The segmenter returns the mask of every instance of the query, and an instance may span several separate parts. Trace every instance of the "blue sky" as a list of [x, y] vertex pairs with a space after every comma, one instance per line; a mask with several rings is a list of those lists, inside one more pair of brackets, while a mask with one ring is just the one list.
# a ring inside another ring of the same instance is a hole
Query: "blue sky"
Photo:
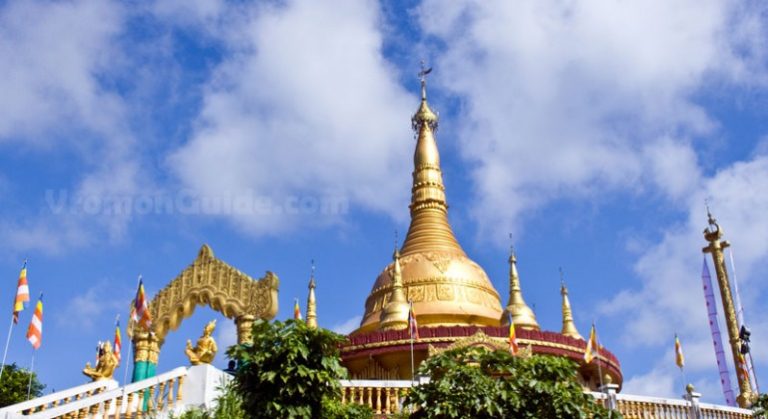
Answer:
[[[768, 365], [765, 298], [768, 248], [768, 160], [766, 10], [759, 2], [653, 0], [644, 2], [474, 1], [287, 1], [243, 2], [174, 0], [134, 2], [72, 0], [0, 2], [0, 268], [5, 281], [0, 293], [10, 306], [21, 261], [28, 257], [32, 295], [45, 292], [45, 331], [35, 365], [49, 388], [60, 389], [86, 381], [79, 371], [93, 357], [96, 341], [111, 338], [115, 315], [125, 316], [140, 272], [151, 295], [191, 263], [202, 243], [209, 243], [217, 256], [254, 277], [272, 269], [281, 279], [279, 319], [291, 316], [293, 298], [305, 299], [311, 259], [316, 260], [319, 322], [342, 332], [359, 320], [368, 290], [390, 258], [394, 231], [406, 232], [413, 139], [408, 120], [418, 104], [417, 69], [422, 58], [435, 68], [430, 80], [430, 102], [442, 117], [438, 136], [452, 224], [465, 250], [485, 268], [501, 295], [507, 295], [507, 256], [510, 232], [517, 249], [524, 293], [545, 329], [560, 330], [559, 267], [564, 269], [578, 326], [583, 335], [596, 320], [602, 341], [622, 360], [626, 392], [667, 396], [680, 395], [683, 386], [673, 362], [673, 334], [679, 332], [688, 358], [687, 374], [709, 401], [722, 402], [700, 284], [706, 197], [732, 243], [748, 322], [753, 331], [758, 377]], [[183, 342], [197, 337], [214, 312], [200, 307], [164, 345], [159, 370], [183, 364]], [[32, 310], [27, 310], [13, 336], [8, 359], [28, 366], [32, 349], [22, 338]], [[219, 340], [231, 343], [234, 327], [220, 321]], [[114, 211], [119, 202], [128, 202], [127, 210]]]

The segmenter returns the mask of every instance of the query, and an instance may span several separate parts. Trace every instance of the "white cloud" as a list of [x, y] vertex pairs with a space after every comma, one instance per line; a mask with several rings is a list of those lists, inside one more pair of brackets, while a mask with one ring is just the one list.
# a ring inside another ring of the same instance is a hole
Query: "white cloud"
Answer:
[[408, 94], [398, 85], [394, 70], [383, 57], [377, 5], [371, 1], [319, 3], [305, 0], [295, 0], [280, 5], [258, 6], [248, 12], [244, 24], [231, 24], [225, 39], [233, 53], [220, 65], [206, 91], [203, 108], [192, 139], [172, 155], [169, 162], [185, 185], [203, 195], [256, 196], [277, 204], [278, 210], [247, 212], [231, 217], [238, 225], [255, 234], [278, 232], [304, 225], [318, 225], [343, 222], [343, 214], [290, 214], [285, 201], [331, 198], [345, 200], [356, 207], [405, 215], [410, 155], [413, 146], [408, 119], [417, 106], [416, 96]]
[[[688, 202], [688, 214], [685, 221], [668, 229], [659, 242], [648, 249], [634, 267], [642, 285], [637, 289], [624, 291], [600, 308], [603, 314], [628, 319], [619, 333], [624, 342], [650, 356], [663, 354], [670, 347], [671, 337], [675, 332], [680, 334], [686, 355], [686, 370], [692, 373], [701, 373], [703, 377], [717, 377], [715, 357], [709, 330], [700, 278], [702, 258], [701, 248], [706, 245], [702, 232], [707, 223], [703, 203], [705, 197], [711, 197], [711, 204], [727, 240], [731, 242], [745, 311], [746, 323], [753, 329], [755, 359], [760, 369], [768, 365], [768, 357], [762, 349], [768, 344], [768, 322], [764, 322], [767, 313], [762, 303], [768, 284], [763, 278], [768, 274], [764, 261], [768, 256], [768, 244], [764, 239], [768, 233], [768, 199], [763, 192], [768, 186], [768, 156], [758, 156], [754, 160], [737, 163], [703, 181], [702, 191], [692, 196]], [[725, 324], [721, 319], [720, 326], [732, 375], [734, 374]], [[652, 382], [654, 372], [650, 372], [646, 378]], [[712, 269], [713, 282], [717, 288], [716, 277]], [[670, 356], [665, 356], [666, 363], [672, 364]], [[722, 320], [722, 307], [718, 304], [719, 315]], [[644, 377], [636, 377], [638, 383], [643, 383]], [[716, 290], [716, 300], [721, 300]]]
[[[68, 173], [53, 184], [64, 185], [73, 203], [108, 197], [134, 195], [148, 182], [138, 172], [140, 157], [129, 125], [130, 113], [124, 99], [111, 82], [116, 75], [132, 64], [126, 58], [119, 39], [128, 13], [119, 2], [77, 0], [65, 2], [8, 2], [0, 8], [0, 92], [0, 147], [10, 147], [41, 155], [68, 155]], [[120, 239], [125, 232], [131, 216], [127, 214], [95, 214], [80, 210], [71, 210], [72, 204], [66, 213], [51, 214], [49, 207], [39, 211], [29, 210], [0, 226], [8, 235], [21, 237], [20, 242], [8, 243], [11, 249], [17, 251], [37, 250], [54, 253], [88, 242], [90, 237], [104, 232], [109, 239]], [[28, 198], [22, 203], [27, 207], [41, 201], [40, 196], [24, 195]]]
[[220, 321], [217, 325], [216, 339], [215, 339], [219, 348], [222, 353], [226, 351], [226, 349], [233, 345], [237, 344], [237, 329], [236, 324], [232, 321]]
[[115, 58], [112, 41], [122, 28], [121, 13], [117, 4], [107, 1], [93, 1], [51, 2], [31, 1], [6, 3], [0, 10], [0, 62], [4, 63], [0, 70], [0, 129], [0, 142], [18, 139], [22, 135], [25, 142], [45, 145], [54, 139], [60, 138], [57, 132], [61, 126], [77, 126], [105, 133], [113, 132], [123, 112], [121, 101], [118, 96], [101, 88], [96, 75], [108, 67]]
[[435, 78], [441, 86], [462, 100], [459, 136], [463, 156], [477, 165], [472, 173], [478, 199], [473, 211], [483, 237], [496, 237], [488, 232], [519, 229], [522, 216], [556, 199], [571, 197], [599, 199], [604, 192], [618, 189], [644, 191], [649, 187], [658, 187], [662, 194], [678, 200], [698, 185], [699, 170], [690, 139], [714, 134], [718, 125], [692, 97], [711, 82], [762, 83], [765, 73], [760, 57], [765, 30], [746, 5], [726, 1], [656, 0], [639, 3], [538, 1], [520, 2], [467, 0], [448, 4], [435, 0], [426, 0], [421, 7], [421, 24], [427, 34], [448, 46], [436, 58]]
[[[72, 328], [83, 330], [88, 330], [93, 328], [95, 321], [99, 321], [105, 317], [110, 318], [114, 318], [115, 313], [121, 313], [127, 311], [131, 292], [127, 289], [115, 289], [113, 282], [100, 282], [72, 298], [63, 309], [63, 313], [56, 316], [59, 324]], [[110, 295], [112, 298], [105, 298], [105, 295]]]
[[350, 333], [359, 327], [363, 316], [358, 315], [353, 317], [341, 323], [334, 325], [331, 330], [342, 335], [346, 335]]

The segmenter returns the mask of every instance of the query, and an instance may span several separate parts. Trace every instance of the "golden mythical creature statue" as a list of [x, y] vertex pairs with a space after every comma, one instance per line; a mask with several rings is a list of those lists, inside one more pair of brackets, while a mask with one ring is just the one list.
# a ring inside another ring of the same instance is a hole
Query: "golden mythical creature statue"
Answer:
[[209, 364], [213, 361], [218, 349], [215, 340], [211, 337], [216, 325], [216, 320], [213, 320], [206, 325], [204, 329], [203, 334], [197, 341], [197, 345], [193, 348], [190, 340], [187, 341], [186, 350], [185, 352], [192, 365]]
[[108, 341], [102, 344], [99, 356], [95, 367], [91, 367], [89, 361], [83, 370], [83, 374], [89, 377], [94, 381], [112, 379], [113, 374], [119, 363], [117, 357], [114, 353], [111, 343]]

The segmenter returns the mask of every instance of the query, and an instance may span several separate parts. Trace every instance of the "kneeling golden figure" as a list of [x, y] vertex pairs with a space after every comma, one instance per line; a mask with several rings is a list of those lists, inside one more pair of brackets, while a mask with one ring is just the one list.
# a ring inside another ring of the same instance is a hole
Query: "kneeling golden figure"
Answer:
[[197, 341], [197, 345], [193, 347], [190, 340], [188, 340], [185, 352], [192, 365], [209, 364], [213, 361], [218, 349], [215, 340], [211, 337], [216, 325], [216, 320], [213, 320], [206, 325], [204, 329], [203, 334]]
[[89, 361], [83, 370], [83, 374], [89, 377], [94, 381], [112, 379], [113, 374], [119, 363], [117, 357], [114, 353], [111, 343], [107, 341], [103, 343], [103, 345], [95, 367], [91, 367]]

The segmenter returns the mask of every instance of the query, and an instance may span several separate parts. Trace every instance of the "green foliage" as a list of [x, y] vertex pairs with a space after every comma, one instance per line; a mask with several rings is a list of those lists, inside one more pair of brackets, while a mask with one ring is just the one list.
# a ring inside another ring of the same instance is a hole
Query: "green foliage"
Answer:
[[230, 357], [237, 360], [240, 366], [235, 381], [235, 388], [243, 401], [243, 408], [246, 418], [365, 418], [366, 409], [354, 406], [344, 407], [339, 404], [340, 392], [339, 380], [345, 378], [346, 370], [340, 365], [339, 345], [345, 339], [341, 335], [322, 329], [309, 328], [303, 322], [291, 320], [284, 322], [277, 321], [273, 323], [257, 320], [252, 328], [253, 344], [232, 346], [227, 352]]
[[242, 401], [239, 395], [235, 390], [233, 381], [230, 381], [218, 387], [219, 395], [216, 400], [216, 407], [212, 409], [193, 408], [185, 410], [180, 416], [170, 415], [171, 419], [244, 419], [245, 415], [242, 409]]
[[577, 379], [576, 364], [566, 358], [545, 356], [534, 356], [526, 358], [514, 357], [503, 351], [490, 352], [483, 349], [470, 347], [448, 351], [427, 360], [420, 367], [419, 374], [432, 377], [430, 382], [415, 388], [408, 394], [405, 404], [415, 409], [412, 418], [547, 418], [620, 418], [618, 412], [609, 412], [601, 406], [589, 395], [584, 393]]
[[324, 419], [370, 419], [373, 415], [372, 409], [367, 406], [352, 403], [342, 404], [338, 398], [327, 398], [323, 400], [322, 417]]
[[759, 418], [763, 419], [768, 418], [768, 394], [760, 394], [757, 399], [752, 405], [753, 415], [754, 418]]
[[5, 366], [2, 377], [0, 380], [0, 407], [3, 407], [22, 402], [27, 400], [28, 387], [31, 374], [32, 379], [30, 397], [33, 398], [41, 396], [45, 385], [40, 383], [35, 373], [19, 367], [14, 363]]

